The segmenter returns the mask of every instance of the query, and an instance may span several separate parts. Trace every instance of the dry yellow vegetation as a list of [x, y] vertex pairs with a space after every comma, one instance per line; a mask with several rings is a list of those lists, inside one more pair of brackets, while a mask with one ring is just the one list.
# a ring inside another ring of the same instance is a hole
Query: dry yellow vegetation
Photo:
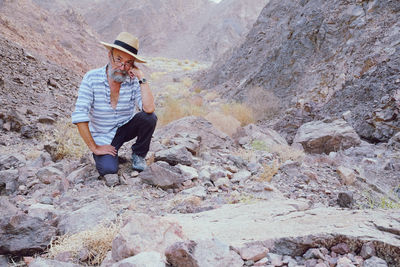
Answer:
[[70, 158], [81, 158], [88, 150], [86, 145], [80, 136], [77, 127], [69, 121], [65, 120], [61, 120], [55, 124], [55, 128], [53, 133], [47, 132], [43, 137], [43, 141], [54, 141], [56, 145], [55, 155], [51, 155], [57, 159]]
[[265, 119], [269, 119], [276, 116], [281, 112], [282, 108], [280, 103], [281, 103], [280, 99], [271, 92], [263, 89], [259, 87], [256, 87], [249, 90], [246, 101], [251, 108], [253, 112], [253, 117], [255, 121], [260, 121]]
[[232, 137], [232, 136], [237, 130], [240, 126], [240, 122], [234, 117], [229, 115], [223, 114], [219, 112], [213, 111], [215, 112], [211, 112], [205, 116], [205, 120], [206, 119], [212, 123], [214, 127], [215, 127], [221, 131]]
[[226, 115], [230, 115], [234, 117], [240, 122], [241, 126], [244, 126], [255, 122], [252, 109], [245, 104], [243, 103], [231, 103], [229, 104], [225, 104], [221, 105], [221, 109], [224, 114]]
[[62, 236], [56, 237], [51, 243], [46, 256], [49, 258], [53, 258], [60, 253], [66, 252], [70, 253], [73, 258], [78, 258], [80, 252], [87, 251], [88, 255], [87, 259], [83, 261], [91, 266], [96, 265], [100, 265], [106, 256], [107, 252], [111, 250], [113, 240], [118, 233], [121, 227], [121, 220], [118, 220], [117, 223], [101, 224], [92, 229], [70, 235], [67, 234]]

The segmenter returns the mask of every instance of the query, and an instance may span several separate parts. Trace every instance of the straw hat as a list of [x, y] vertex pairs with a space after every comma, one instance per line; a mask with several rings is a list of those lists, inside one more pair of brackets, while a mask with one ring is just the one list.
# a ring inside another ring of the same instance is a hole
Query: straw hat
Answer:
[[147, 63], [143, 59], [138, 56], [137, 55], [139, 47], [139, 40], [134, 36], [127, 32], [121, 32], [116, 38], [113, 44], [106, 43], [104, 42], [99, 42], [102, 44], [108, 49], [114, 48], [129, 54], [133, 56], [134, 57], [136, 62], [143, 63]]

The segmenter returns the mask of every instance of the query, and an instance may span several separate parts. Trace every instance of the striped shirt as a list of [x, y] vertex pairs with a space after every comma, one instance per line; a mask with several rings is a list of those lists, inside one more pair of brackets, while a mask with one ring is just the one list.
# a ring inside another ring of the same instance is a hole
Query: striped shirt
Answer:
[[118, 102], [115, 110], [112, 108], [110, 98], [110, 87], [108, 83], [106, 72], [106, 65], [104, 67], [92, 70], [86, 73], [81, 83], [79, 90], [74, 112], [72, 114], [72, 123], [89, 122], [89, 129], [96, 144], [99, 145], [111, 144], [118, 128], [125, 124], [134, 116], [137, 111], [142, 109], [142, 103], [140, 86], [137, 77], [131, 81], [129, 79], [121, 84]]

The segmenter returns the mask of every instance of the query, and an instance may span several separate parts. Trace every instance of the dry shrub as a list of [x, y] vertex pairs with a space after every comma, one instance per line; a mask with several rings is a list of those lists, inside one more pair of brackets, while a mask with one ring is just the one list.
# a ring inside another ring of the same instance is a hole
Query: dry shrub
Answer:
[[112, 247], [112, 241], [118, 233], [122, 224], [122, 220], [118, 220], [117, 223], [111, 223], [107, 225], [101, 224], [92, 229], [70, 235], [67, 234], [56, 238], [52, 241], [49, 249], [46, 255], [49, 258], [53, 258], [60, 253], [66, 252], [71, 253], [73, 258], [78, 258], [81, 251], [88, 251], [89, 255], [86, 263], [92, 266], [95, 265], [100, 265]]
[[266, 119], [270, 119], [276, 116], [280, 113], [282, 108], [280, 99], [273, 94], [272, 92], [265, 90], [260, 87], [256, 87], [249, 90], [246, 101], [252, 109], [254, 118], [257, 121], [261, 121]]
[[232, 136], [237, 130], [240, 126], [240, 123], [235, 117], [217, 112], [212, 112], [206, 115], [205, 119], [206, 119], [212, 123], [216, 128], [230, 136]]
[[80, 135], [76, 126], [68, 121], [64, 120], [56, 123], [53, 133], [48, 132], [43, 136], [44, 140], [49, 141], [54, 141], [57, 145], [54, 157], [58, 159], [67, 158], [81, 158], [88, 150], [86, 145], [82, 139]]
[[171, 97], [167, 97], [164, 103], [164, 106], [156, 111], [158, 119], [158, 126], [162, 126], [167, 124], [175, 120], [188, 116], [204, 116], [207, 112], [203, 105], [199, 106], [191, 104], [191, 102], [186, 99], [176, 99]]
[[195, 87], [193, 91], [197, 94], [200, 94], [202, 90], [200, 87], [196, 87], [196, 89]]
[[278, 170], [279, 170], [280, 164], [278, 160], [274, 160], [272, 163], [268, 164], [263, 164], [263, 171], [260, 175], [258, 180], [270, 182], [275, 174], [277, 174]]
[[240, 122], [241, 126], [244, 126], [255, 122], [252, 109], [245, 104], [239, 103], [232, 103], [228, 104], [221, 105], [221, 109], [224, 114], [233, 116], [234, 117]]

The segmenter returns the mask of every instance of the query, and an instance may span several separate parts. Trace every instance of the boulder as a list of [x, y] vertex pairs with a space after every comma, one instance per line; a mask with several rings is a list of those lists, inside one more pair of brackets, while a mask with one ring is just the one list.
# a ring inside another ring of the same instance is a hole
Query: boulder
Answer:
[[333, 151], [337, 151], [359, 145], [361, 142], [360, 138], [354, 130], [346, 121], [340, 119], [332, 122], [315, 121], [304, 124], [299, 128], [293, 142], [301, 144], [306, 152], [311, 153], [324, 153], [328, 154]]
[[193, 241], [188, 241], [184, 242], [178, 242], [173, 244], [167, 248], [165, 253], [168, 263], [174, 266], [199, 267], [197, 266], [199, 266], [196, 259], [194, 257], [194, 250], [197, 244]]
[[8, 169], [10, 170], [6, 170], [0, 171], [0, 195], [10, 195], [16, 191], [18, 186], [18, 170], [12, 169]]
[[10, 155], [6, 154], [4, 155], [0, 155], [0, 170], [13, 169], [26, 165], [26, 161], [24, 157], [21, 155]]
[[267, 147], [278, 145], [288, 145], [287, 142], [279, 133], [272, 129], [267, 128], [263, 129], [255, 124], [250, 124], [243, 127], [239, 128], [233, 136], [234, 140], [239, 144], [246, 147], [251, 147], [251, 144], [255, 141], [261, 142]]
[[364, 261], [364, 267], [388, 267], [388, 265], [386, 261], [378, 257], [374, 256], [373, 256], [368, 259]]
[[181, 145], [177, 145], [165, 150], [162, 150], [155, 153], [155, 161], [164, 161], [169, 163], [169, 164], [175, 166], [173, 165], [181, 164], [190, 166], [193, 162], [192, 155], [185, 147]]
[[88, 177], [89, 173], [89, 171], [93, 168], [90, 166], [85, 166], [76, 169], [69, 174], [68, 175], [66, 178], [68, 181], [74, 184], [78, 182], [83, 181]]
[[52, 237], [56, 236], [57, 230], [54, 226], [49, 225], [46, 221], [36, 217], [32, 217], [26, 214], [20, 214], [12, 216], [2, 216], [0, 219], [0, 255], [5, 254], [9, 254], [15, 256], [21, 256], [32, 255], [39, 252], [42, 252], [46, 249], [50, 242]]
[[183, 241], [184, 235], [180, 226], [174, 222], [160, 217], [153, 217], [146, 214], [140, 214], [131, 214], [126, 219], [119, 233], [112, 242], [112, 259], [115, 261], [120, 261], [124, 259], [138, 254], [142, 252], [151, 251], [155, 251], [163, 255], [164, 255], [166, 248], [177, 242]]
[[100, 199], [87, 204], [73, 212], [67, 211], [60, 216], [58, 227], [61, 234], [65, 234], [67, 233], [71, 234], [80, 232], [94, 227], [104, 221], [111, 221], [116, 219], [116, 214], [112, 210], [108, 203], [104, 199]]
[[348, 185], [352, 185], [356, 180], [356, 176], [355, 171], [349, 168], [343, 166], [339, 166], [336, 171], [341, 179], [343, 184]]
[[151, 185], [157, 186], [164, 189], [171, 188], [178, 188], [184, 181], [188, 179], [188, 177], [183, 176], [179, 169], [174, 166], [170, 166], [167, 162], [159, 161], [152, 164], [142, 172], [138, 176], [142, 181]]
[[[168, 219], [174, 219], [181, 225], [186, 236], [191, 240], [215, 238], [228, 245], [235, 247], [242, 247], [250, 243], [260, 242], [273, 253], [292, 256], [302, 255], [311, 247], [324, 247], [329, 248], [340, 243], [346, 243], [351, 251], [359, 251], [364, 242], [380, 240], [378, 244], [374, 242], [378, 256], [384, 254], [386, 260], [395, 266], [400, 263], [400, 242], [398, 235], [400, 228], [400, 218], [398, 213], [392, 211], [376, 210], [354, 210], [330, 207], [323, 207], [303, 210], [304, 202], [292, 200], [271, 200], [269, 201], [260, 201], [250, 204], [241, 203], [232, 205], [225, 205], [220, 208], [203, 212], [197, 216], [190, 214], [169, 214], [164, 217]], [[343, 247], [340, 252], [350, 251]], [[363, 243], [358, 239], [363, 236]], [[242, 227], [246, 225], [251, 225], [251, 227]]]
[[196, 241], [197, 244], [194, 250], [194, 257], [197, 262], [199, 267], [206, 267], [210, 266], [221, 267], [227, 266], [238, 267], [242, 267], [244, 263], [241, 257], [234, 251], [229, 249], [229, 246], [216, 239], [201, 239]]
[[249, 260], [258, 261], [267, 256], [267, 254], [269, 250], [266, 248], [260, 245], [250, 245], [239, 249], [239, 253], [242, 259], [245, 260]]

